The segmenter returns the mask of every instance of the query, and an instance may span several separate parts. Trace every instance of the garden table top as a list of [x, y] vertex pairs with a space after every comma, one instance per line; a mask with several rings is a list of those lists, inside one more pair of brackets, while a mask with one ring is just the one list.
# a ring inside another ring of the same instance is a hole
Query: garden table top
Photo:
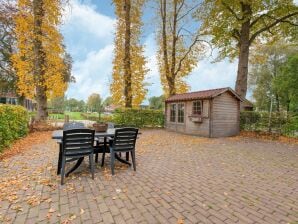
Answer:
[[[105, 132], [95, 132], [95, 137], [99, 138], [102, 137], [114, 137], [116, 128], [110, 128]], [[52, 135], [52, 139], [58, 140], [62, 140], [63, 136], [63, 130], [55, 130], [57, 131], [53, 131]]]

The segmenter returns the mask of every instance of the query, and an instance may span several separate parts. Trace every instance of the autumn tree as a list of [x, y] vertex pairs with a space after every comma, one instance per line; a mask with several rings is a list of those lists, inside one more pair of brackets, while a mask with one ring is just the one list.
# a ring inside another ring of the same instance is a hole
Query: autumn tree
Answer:
[[67, 67], [64, 60], [65, 54], [65, 50], [62, 44], [63, 40], [58, 28], [61, 23], [62, 0], [18, 0], [18, 12], [15, 18], [16, 26], [15, 30], [17, 41], [17, 52], [13, 56], [13, 61], [14, 67], [17, 73], [17, 81], [18, 93], [27, 97], [34, 97], [37, 102], [37, 114], [36, 118], [38, 121], [47, 119], [47, 99], [58, 96], [62, 96], [67, 88], [66, 75]]
[[144, 55], [144, 46], [140, 42], [141, 27], [142, 25], [141, 19], [144, 0], [113, 0], [115, 7], [115, 13], [118, 19], [117, 19], [115, 39], [115, 44], [113, 66], [113, 75], [112, 73], [113, 80], [110, 89], [112, 94], [113, 104], [129, 107], [139, 106], [145, 98], [147, 91], [145, 88], [144, 78], [148, 70], [146, 67], [146, 61]]
[[237, 77], [235, 87], [236, 91], [240, 96], [245, 97], [247, 89], [248, 64], [249, 60], [250, 48], [254, 43], [259, 42], [264, 43], [273, 42], [279, 39], [290, 39], [290, 37], [297, 38], [297, 21], [298, 9], [292, 0], [279, 0], [275, 1], [259, 0], [203, 0], [201, 6], [195, 15], [202, 23], [201, 31], [207, 35], [211, 35], [211, 42], [220, 50], [218, 59], [222, 59], [227, 56], [233, 59], [238, 56], [238, 66]]
[[74, 112], [84, 112], [85, 110], [86, 104], [83, 100], [79, 100], [74, 98], [70, 98], [65, 100], [65, 103], [67, 110]]
[[12, 65], [11, 56], [15, 52], [16, 40], [14, 32], [15, 26], [14, 17], [17, 11], [16, 6], [14, 3], [8, 0], [0, 0], [0, 91], [12, 91], [15, 89], [16, 79], [16, 75]]
[[98, 112], [99, 116], [99, 120], [100, 118], [100, 117], [103, 107], [102, 100], [99, 94], [95, 93], [91, 94], [88, 98], [87, 103], [88, 110], [92, 112]]
[[189, 23], [193, 22], [191, 15], [195, 9], [199, 6], [198, 3], [193, 3], [192, 1], [182, 0], [158, 0], [158, 28], [157, 37], [159, 49], [158, 50], [158, 57], [159, 69], [161, 77], [161, 81], [165, 95], [168, 96], [178, 93], [182, 93], [187, 91], [189, 87], [185, 81], [186, 78], [197, 64], [200, 56], [205, 52], [206, 47], [202, 44], [204, 41], [201, 37]]

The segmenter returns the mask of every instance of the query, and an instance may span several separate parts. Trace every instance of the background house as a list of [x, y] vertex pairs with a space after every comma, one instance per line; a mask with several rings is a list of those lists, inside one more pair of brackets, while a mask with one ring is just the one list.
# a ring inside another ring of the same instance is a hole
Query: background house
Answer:
[[218, 137], [233, 136], [238, 134], [240, 129], [240, 102], [243, 100], [230, 88], [221, 88], [219, 89], [215, 89], [174, 95], [168, 98], [165, 102], [165, 114], [166, 118], [165, 125], [168, 130], [208, 137]]
[[29, 99], [26, 98], [22, 99], [15, 94], [11, 92], [0, 92], [0, 103], [5, 104], [17, 105], [21, 105], [25, 107], [26, 109], [30, 111], [34, 111], [36, 107], [36, 103], [33, 100]]

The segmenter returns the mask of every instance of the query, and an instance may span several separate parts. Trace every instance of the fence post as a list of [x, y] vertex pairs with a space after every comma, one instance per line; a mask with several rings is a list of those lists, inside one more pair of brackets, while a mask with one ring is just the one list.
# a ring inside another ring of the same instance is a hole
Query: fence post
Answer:
[[65, 115], [64, 123], [69, 123], [69, 115]]

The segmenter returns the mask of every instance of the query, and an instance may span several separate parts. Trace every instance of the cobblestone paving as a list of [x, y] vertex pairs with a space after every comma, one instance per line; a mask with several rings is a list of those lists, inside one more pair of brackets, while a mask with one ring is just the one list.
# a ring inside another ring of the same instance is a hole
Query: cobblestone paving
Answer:
[[298, 146], [239, 137], [219, 139], [208, 139], [178, 134], [161, 130], [143, 130], [137, 145], [137, 172], [124, 165], [117, 164], [116, 175], [112, 177], [110, 173], [108, 155], [104, 169], [97, 165], [95, 180], [92, 180], [88, 168], [88, 159], [81, 168], [67, 179], [65, 186], [59, 186], [60, 177], [56, 175], [58, 147], [54, 140], [49, 140], [26, 151], [21, 155], [15, 156], [7, 160], [0, 162], [0, 197], [0, 223], [133, 223], [261, 223], [297, 223], [298, 219]]

